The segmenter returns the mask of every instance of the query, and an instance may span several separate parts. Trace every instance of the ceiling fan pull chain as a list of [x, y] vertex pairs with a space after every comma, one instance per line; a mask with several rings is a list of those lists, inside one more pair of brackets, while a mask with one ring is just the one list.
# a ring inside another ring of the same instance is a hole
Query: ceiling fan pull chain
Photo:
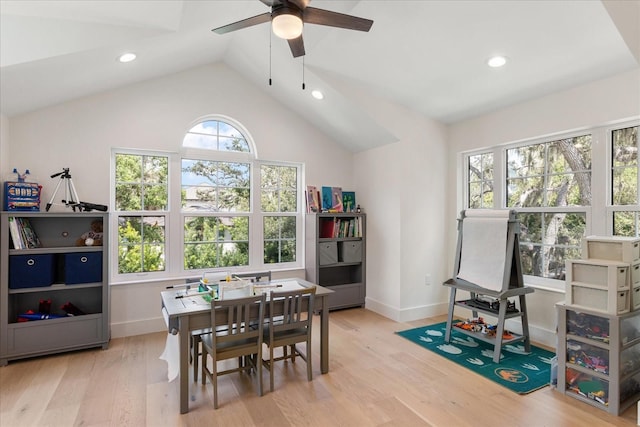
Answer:
[[269, 47], [269, 86], [273, 85], [272, 84], [271, 72], [272, 64], [271, 65], [272, 57], [272, 48], [271, 50], [272, 40], [271, 31], [269, 31], [270, 36], [269, 37], [270, 42]]
[[302, 59], [302, 90], [305, 90], [305, 56], [303, 56]]

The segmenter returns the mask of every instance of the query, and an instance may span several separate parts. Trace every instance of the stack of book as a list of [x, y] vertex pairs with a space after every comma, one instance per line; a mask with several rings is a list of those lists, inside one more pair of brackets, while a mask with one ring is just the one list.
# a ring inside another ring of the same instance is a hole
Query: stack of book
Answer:
[[13, 249], [28, 249], [41, 247], [41, 243], [28, 218], [18, 217], [9, 217], [9, 227]]

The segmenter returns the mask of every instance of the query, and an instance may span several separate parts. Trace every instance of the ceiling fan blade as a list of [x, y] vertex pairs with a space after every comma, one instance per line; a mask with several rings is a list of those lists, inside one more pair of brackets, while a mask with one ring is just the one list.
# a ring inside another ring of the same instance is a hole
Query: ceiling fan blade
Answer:
[[212, 31], [218, 34], [223, 34], [245, 28], [271, 21], [271, 13], [267, 12], [262, 14], [239, 21], [213, 29]]
[[294, 39], [289, 39], [288, 42], [292, 53], [294, 58], [297, 57], [303, 56], [305, 55], [305, 51], [303, 39], [302, 35], [300, 35], [300, 36]]
[[308, 7], [303, 10], [303, 21], [306, 23], [321, 25], [368, 32], [373, 24], [373, 20], [353, 16], [331, 11], [310, 7]]

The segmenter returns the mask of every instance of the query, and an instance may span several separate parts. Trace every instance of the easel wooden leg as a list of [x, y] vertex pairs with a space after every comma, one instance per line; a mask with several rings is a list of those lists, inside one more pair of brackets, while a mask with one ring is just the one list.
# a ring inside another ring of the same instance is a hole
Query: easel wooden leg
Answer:
[[444, 340], [446, 343], [450, 343], [453, 315], [455, 306], [456, 288], [452, 287], [450, 292], [450, 296], [448, 314]]

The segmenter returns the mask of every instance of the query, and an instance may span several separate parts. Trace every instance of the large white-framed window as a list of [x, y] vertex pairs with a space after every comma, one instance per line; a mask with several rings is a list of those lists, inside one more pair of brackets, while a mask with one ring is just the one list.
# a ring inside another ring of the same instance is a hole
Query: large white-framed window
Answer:
[[613, 236], [631, 236], [636, 237], [640, 236], [640, 174], [638, 162], [638, 151], [640, 142], [638, 136], [639, 126], [633, 123], [608, 129], [609, 161], [610, 167], [609, 192], [610, 204], [607, 217], [608, 228]]
[[[303, 171], [303, 164], [257, 159], [257, 150], [247, 130], [231, 118], [220, 116], [210, 116], [193, 121], [175, 153], [113, 149], [113, 206], [121, 206], [114, 221], [118, 225], [119, 257], [112, 279], [115, 283], [197, 276], [206, 270], [232, 272], [301, 268], [303, 230], [301, 194]], [[163, 177], [145, 173], [144, 164], [162, 159]], [[156, 259], [150, 258], [150, 254], [162, 254]], [[159, 196], [160, 188], [164, 189], [163, 198]]]
[[520, 255], [526, 284], [564, 291], [565, 259], [579, 256], [581, 237], [588, 231], [588, 221], [591, 216], [591, 135], [589, 131], [583, 131], [501, 145], [463, 154], [465, 168], [464, 209], [490, 208], [515, 210], [521, 223], [520, 244]]
[[[562, 292], [565, 288], [565, 259], [581, 258], [581, 238], [586, 235], [619, 235], [638, 236], [640, 232], [640, 174], [637, 156], [639, 147], [638, 134], [639, 119], [629, 119], [574, 131], [498, 145], [462, 153], [463, 177], [462, 199], [463, 209], [490, 208], [516, 210], [521, 221], [520, 252], [526, 284]], [[493, 159], [493, 171], [487, 172], [487, 159]], [[484, 176], [493, 176], [493, 183], [487, 183]]]

